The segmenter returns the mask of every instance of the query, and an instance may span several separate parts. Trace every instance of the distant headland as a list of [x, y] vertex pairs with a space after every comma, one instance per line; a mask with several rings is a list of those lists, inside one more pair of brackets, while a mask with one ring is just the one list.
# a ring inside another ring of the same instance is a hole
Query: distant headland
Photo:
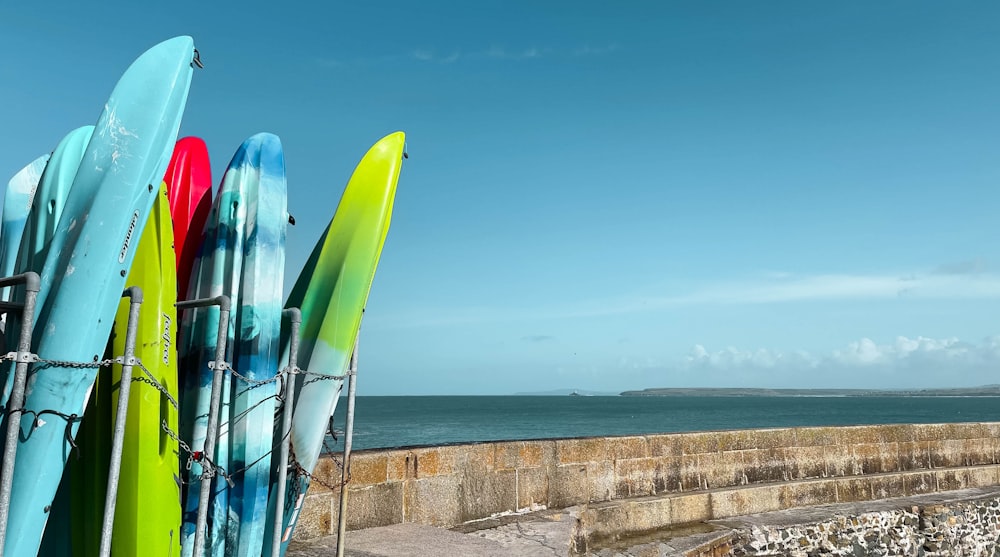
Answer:
[[780, 389], [758, 388], [649, 388], [641, 390], [631, 390], [620, 393], [621, 396], [662, 396], [685, 397], [890, 397], [927, 397], [931, 396], [956, 397], [1000, 396], [1000, 385], [995, 384], [976, 387], [899, 390], [877, 389]]

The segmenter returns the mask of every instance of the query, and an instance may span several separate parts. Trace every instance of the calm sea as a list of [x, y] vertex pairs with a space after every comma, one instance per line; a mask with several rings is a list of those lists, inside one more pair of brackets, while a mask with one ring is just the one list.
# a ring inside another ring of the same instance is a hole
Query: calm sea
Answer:
[[[422, 396], [388, 397], [362, 396], [357, 398], [353, 444], [354, 449], [395, 447], [483, 441], [638, 434], [651, 433], [795, 426], [1000, 421], [1000, 397], [686, 397], [550, 396]], [[347, 403], [344, 397], [337, 407], [335, 429], [343, 432]], [[337, 447], [342, 447], [343, 435], [339, 433]]]

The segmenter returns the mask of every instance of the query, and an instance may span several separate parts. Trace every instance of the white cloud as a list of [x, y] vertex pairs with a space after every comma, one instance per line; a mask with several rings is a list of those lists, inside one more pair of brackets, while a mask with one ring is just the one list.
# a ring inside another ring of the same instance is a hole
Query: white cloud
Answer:
[[412, 57], [418, 60], [425, 61], [430, 61], [434, 60], [434, 55], [432, 51], [420, 49], [416, 49], [411, 53]]
[[821, 370], [825, 372], [848, 371], [854, 372], [867, 370], [875, 372], [913, 371], [945, 374], [966, 370], [983, 371], [995, 369], [1000, 372], [1000, 334], [985, 339], [978, 343], [965, 342], [955, 338], [938, 339], [923, 337], [909, 338], [901, 335], [892, 342], [880, 344], [868, 337], [849, 343], [846, 347], [819, 354], [800, 351], [789, 352], [764, 348], [749, 350], [732, 347], [713, 351], [700, 344], [694, 346], [680, 364], [683, 368], [728, 371], [798, 371]]
[[541, 47], [534, 45], [517, 48], [510, 48], [500, 45], [493, 45], [487, 49], [477, 50], [468, 50], [454, 49], [441, 51], [428, 48], [417, 48], [404, 55], [386, 55], [375, 57], [366, 57], [349, 60], [322, 58], [317, 59], [318, 65], [326, 67], [337, 67], [350, 65], [359, 66], [398, 61], [402, 59], [409, 59], [425, 63], [449, 64], [466, 60], [532, 60], [546, 57], [565, 58], [577, 56], [605, 55], [616, 51], [620, 48], [614, 44], [602, 46], [582, 46], [574, 48], [563, 48]]
[[722, 370], [793, 368], [799, 369], [815, 367], [817, 363], [817, 359], [807, 353], [798, 351], [784, 352], [762, 348], [754, 350], [744, 350], [733, 347], [728, 347], [722, 350], [710, 351], [703, 345], [697, 343], [683, 360], [683, 366], [689, 368], [710, 368]]

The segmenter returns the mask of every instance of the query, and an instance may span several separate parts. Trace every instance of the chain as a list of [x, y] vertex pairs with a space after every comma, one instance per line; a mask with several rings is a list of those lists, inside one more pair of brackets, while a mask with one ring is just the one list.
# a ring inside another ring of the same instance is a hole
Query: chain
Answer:
[[232, 368], [229, 368], [230, 373], [237, 378], [246, 383], [253, 386], [259, 386], [280, 381], [280, 378], [284, 371], [278, 373], [273, 377], [261, 380], [255, 380], [241, 374]]
[[145, 383], [150, 385], [165, 396], [173, 408], [175, 410], [179, 410], [179, 403], [162, 384], [160, 384], [139, 359], [135, 357], [135, 365], [141, 369], [145, 375], [145, 377], [138, 376], [133, 377], [133, 381]]
[[[207, 457], [204, 452], [195, 450], [169, 427], [166, 419], [161, 421], [161, 428], [170, 439], [177, 443], [179, 449], [188, 455], [186, 469], [191, 470], [195, 462], [202, 464], [202, 472], [196, 480], [205, 481], [218, 476], [224, 478], [232, 489], [234, 485], [233, 478], [242, 474], [273, 454], [290, 433], [277, 440], [269, 451], [250, 464], [231, 474]], [[272, 398], [283, 402], [287, 375], [297, 374], [310, 377], [301, 385], [322, 381], [344, 380], [354, 373], [332, 374], [307, 371], [297, 367], [286, 367], [270, 378], [259, 380], [251, 379], [226, 364], [222, 367], [236, 378], [252, 386], [257, 386], [273, 383], [281, 383]], [[27, 353], [21, 356], [24, 362], [42, 364], [35, 369], [59, 368], [82, 369], [96, 369], [124, 363], [112, 358], [83, 362], [41, 358], [35, 353]], [[142, 370], [144, 376], [134, 376], [131, 381], [147, 384], [165, 396], [174, 410], [179, 410], [179, 401], [153, 375], [138, 357], [133, 357], [133, 365]], [[290, 447], [288, 464], [296, 476], [305, 477], [331, 490], [339, 490], [350, 481], [350, 470], [345, 479], [333, 484], [307, 471], [296, 458], [294, 450]], [[83, 418], [75, 414], [66, 414], [53, 410], [34, 411], [21, 408], [20, 414], [33, 414], [33, 429], [37, 427], [40, 416], [47, 414], [57, 415], [66, 421], [66, 438], [72, 449], [79, 452], [71, 431], [72, 426]], [[323, 439], [323, 453], [331, 459], [338, 470], [343, 471], [344, 465]], [[18, 361], [18, 352], [0, 353], [0, 361]], [[7, 415], [8, 410], [4, 408], [2, 412]], [[190, 480], [182, 482], [190, 485]]]
[[[289, 452], [289, 465], [296, 476], [308, 478], [311, 482], [315, 482], [332, 491], [340, 490], [344, 485], [350, 482], [350, 471], [348, 471], [348, 477], [340, 482], [328, 482], [309, 472], [303, 467], [296, 457], [294, 450], [290, 445]], [[343, 471], [343, 463], [331, 453], [330, 457], [338, 470]], [[299, 482], [293, 482], [296, 486]]]
[[59, 360], [49, 359], [42, 358], [36, 355], [32, 355], [33, 357], [32, 362], [43, 364], [35, 369], [45, 369], [54, 367], [58, 367], [78, 369], [93, 369], [110, 366], [115, 363], [114, 359], [96, 360], [92, 362], [79, 362]]

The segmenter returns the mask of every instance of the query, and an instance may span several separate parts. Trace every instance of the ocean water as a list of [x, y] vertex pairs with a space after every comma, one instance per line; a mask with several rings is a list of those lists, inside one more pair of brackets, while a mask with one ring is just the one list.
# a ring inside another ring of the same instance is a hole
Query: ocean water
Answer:
[[[1000, 421], [1000, 398], [994, 397], [667, 397], [571, 396], [417, 396], [395, 397], [359, 396], [356, 400], [353, 449], [433, 445], [479, 441], [533, 439], [799, 426]], [[342, 450], [347, 400], [342, 397], [334, 419], [339, 441], [329, 443], [330, 450]]]

